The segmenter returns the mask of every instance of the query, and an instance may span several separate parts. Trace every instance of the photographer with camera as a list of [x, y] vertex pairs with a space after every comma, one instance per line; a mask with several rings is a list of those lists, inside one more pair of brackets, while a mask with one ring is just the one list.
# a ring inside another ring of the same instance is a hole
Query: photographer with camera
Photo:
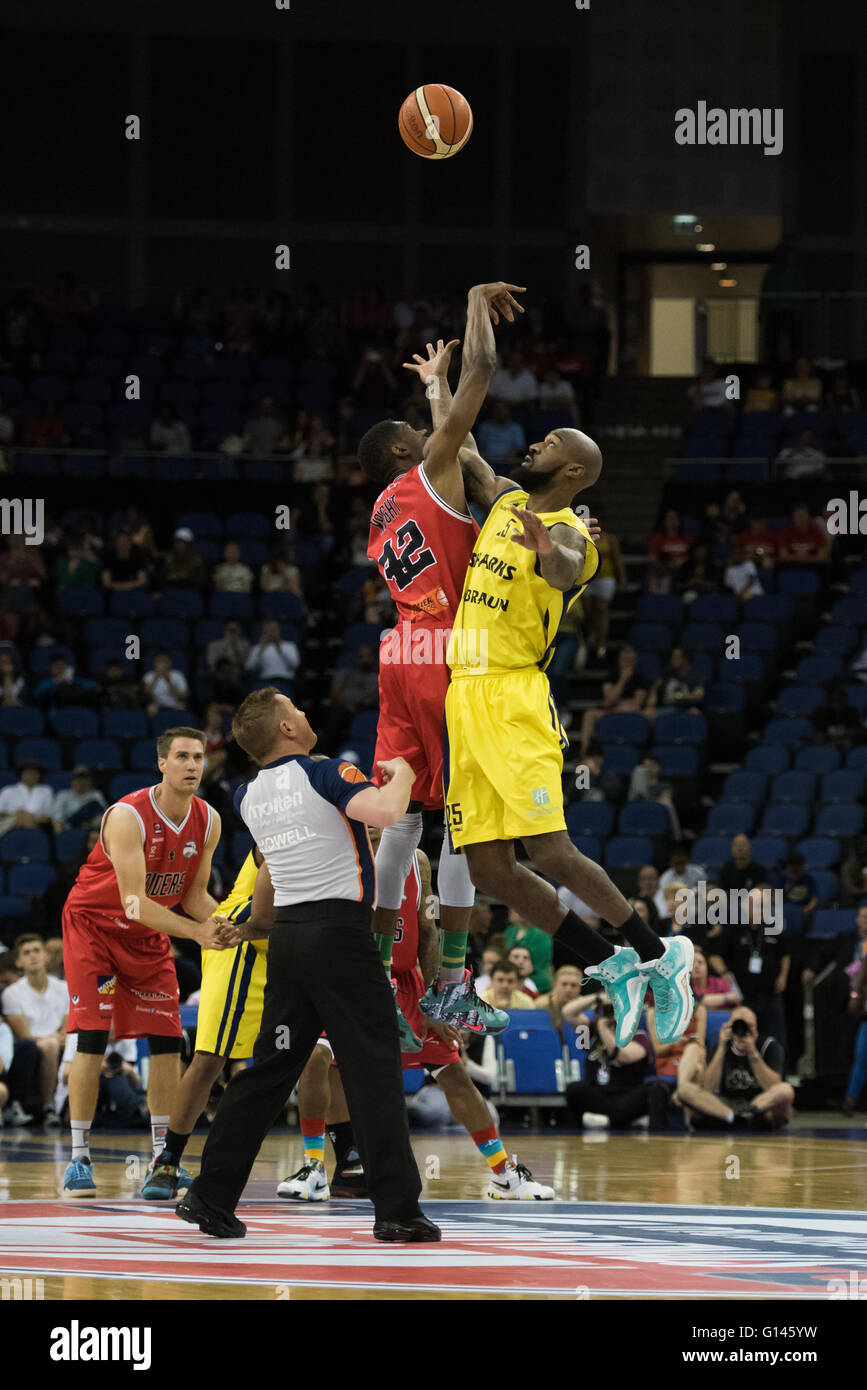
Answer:
[[724, 1129], [733, 1127], [782, 1128], [790, 1118], [795, 1095], [793, 1088], [781, 1078], [785, 1058], [781, 1044], [773, 1037], [759, 1035], [756, 1016], [749, 1007], [739, 1006], [733, 1010], [729, 1022], [722, 1027], [718, 1045], [701, 1078], [678, 1083], [677, 1098], [685, 1108], [694, 1129]]
[[646, 1032], [638, 1032], [627, 1046], [620, 1048], [616, 1045], [614, 1007], [604, 992], [598, 994], [593, 1017], [589, 1012], [576, 1019], [576, 1026], [585, 1025], [590, 1028], [590, 1042], [586, 1055], [584, 1080], [569, 1084], [565, 1092], [567, 1104], [580, 1124], [588, 1114], [606, 1116], [612, 1128], [625, 1128], [644, 1116], [649, 1116], [651, 1128], [664, 1128], [668, 1097], [667, 1087], [661, 1083], [643, 1084], [646, 1076], [652, 1073], [654, 1065], [652, 1045]]

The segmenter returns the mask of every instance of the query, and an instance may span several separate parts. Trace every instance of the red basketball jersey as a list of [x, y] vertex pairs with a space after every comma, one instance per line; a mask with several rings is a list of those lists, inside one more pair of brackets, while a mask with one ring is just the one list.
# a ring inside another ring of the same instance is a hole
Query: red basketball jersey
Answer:
[[407, 471], [388, 486], [377, 499], [372, 512], [367, 556], [378, 566], [401, 618], [407, 621], [450, 627], [457, 612], [463, 589], [463, 582], [479, 528], [471, 515], [457, 512], [438, 497], [427, 479], [422, 464]]
[[[113, 805], [127, 806], [133, 811], [140, 825], [146, 868], [145, 894], [169, 909], [180, 903], [194, 881], [212, 824], [213, 810], [204, 800], [194, 796], [182, 825], [177, 826], [162, 813], [154, 797], [155, 787], [148, 787], [123, 797]], [[91, 921], [102, 930], [124, 932], [129, 939], [164, 935], [125, 916], [114, 867], [102, 844], [105, 818], [114, 807], [109, 807], [103, 817], [99, 841], [82, 866], [67, 900], [70, 911]]]
[[404, 893], [396, 923], [392, 961], [392, 973], [408, 973], [415, 969], [418, 959], [419, 935], [419, 915], [421, 903], [421, 883], [418, 867], [417, 856], [414, 856], [412, 866], [405, 882]]

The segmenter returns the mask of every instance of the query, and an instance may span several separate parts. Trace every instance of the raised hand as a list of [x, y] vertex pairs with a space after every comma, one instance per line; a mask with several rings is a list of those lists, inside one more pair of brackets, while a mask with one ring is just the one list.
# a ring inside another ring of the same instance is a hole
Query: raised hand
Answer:
[[499, 281], [474, 286], [469, 292], [470, 296], [480, 295], [486, 300], [491, 318], [495, 326], [499, 324], [499, 312], [510, 322], [514, 322], [514, 309], [521, 313], [525, 311], [518, 301], [514, 299], [512, 292], [521, 293], [526, 292], [526, 288]]
[[435, 377], [447, 375], [453, 352], [459, 346], [460, 340], [452, 340], [444, 345], [442, 340], [438, 340], [436, 350], [430, 342], [426, 344], [428, 358], [424, 359], [419, 353], [413, 354], [413, 362], [402, 364], [406, 369], [417, 373], [424, 384], [428, 386]]
[[512, 541], [540, 555], [550, 554], [553, 550], [554, 546], [548, 529], [536, 514], [528, 510], [511, 505], [510, 511], [522, 524], [524, 528], [523, 532], [517, 532], [511, 537]]

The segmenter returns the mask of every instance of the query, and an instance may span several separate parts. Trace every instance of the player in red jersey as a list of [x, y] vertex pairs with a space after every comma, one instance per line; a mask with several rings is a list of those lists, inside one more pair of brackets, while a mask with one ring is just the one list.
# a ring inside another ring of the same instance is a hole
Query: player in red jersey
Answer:
[[82, 867], [62, 912], [65, 974], [70, 996], [69, 1032], [78, 1031], [78, 1046], [68, 1081], [73, 1156], [64, 1176], [64, 1196], [94, 1196], [88, 1133], [97, 1103], [100, 1069], [112, 1024], [117, 1039], [147, 1037], [151, 1054], [148, 1096], [155, 1159], [160, 1154], [179, 1079], [181, 1033], [177, 983], [169, 937], [187, 937], [212, 950], [235, 944], [237, 929], [212, 915], [218, 905], [208, 892], [212, 856], [220, 835], [220, 819], [215, 810], [195, 795], [203, 773], [205, 736], [193, 728], [174, 728], [162, 733], [156, 743], [162, 782], [119, 799], [103, 815], [99, 841]]
[[[407, 759], [417, 777], [407, 814], [384, 834], [376, 857], [377, 891], [374, 928], [385, 968], [389, 970], [395, 926], [404, 885], [422, 834], [422, 809], [443, 809], [442, 766], [444, 707], [449, 675], [444, 657], [478, 529], [468, 510], [459, 455], [484, 399], [497, 364], [493, 324], [523, 311], [511, 294], [523, 288], [497, 282], [473, 287], [468, 295], [467, 326], [460, 380], [450, 408], [430, 435], [402, 421], [386, 420], [370, 429], [359, 444], [359, 461], [366, 476], [382, 489], [373, 507], [367, 556], [378, 566], [398, 610], [399, 624], [380, 650], [379, 717], [375, 764], [398, 755]], [[475, 894], [464, 857], [453, 853], [445, 839], [438, 872], [443, 948], [437, 979], [437, 1016], [479, 1033], [501, 1031], [508, 1023], [507, 1015], [478, 1000], [465, 964], [469, 918]], [[439, 350], [425, 370], [437, 386], [436, 365], [444, 359], [446, 369], [456, 341]], [[401, 1022], [402, 1046], [416, 1048], [420, 1045]]]

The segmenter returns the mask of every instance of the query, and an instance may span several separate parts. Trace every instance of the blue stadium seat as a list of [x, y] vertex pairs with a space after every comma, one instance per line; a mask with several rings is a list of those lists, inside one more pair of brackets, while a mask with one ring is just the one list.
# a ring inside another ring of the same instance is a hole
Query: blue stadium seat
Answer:
[[844, 596], [836, 600], [831, 609], [830, 617], [832, 624], [860, 628], [865, 624], [865, 609], [863, 596]]
[[808, 935], [810, 939], [829, 939], [834, 938], [843, 933], [855, 933], [857, 929], [856, 924], [856, 909], [832, 909], [819, 909], [815, 912], [812, 925]]
[[839, 892], [839, 882], [836, 874], [827, 870], [814, 870], [810, 871], [814, 880], [819, 901], [819, 907], [830, 906], [836, 899]]
[[781, 773], [773, 778], [769, 791], [769, 802], [774, 803], [790, 803], [807, 804], [815, 798], [816, 779], [810, 772], [794, 770]]
[[738, 603], [734, 595], [724, 594], [705, 594], [695, 598], [689, 608], [690, 620], [699, 623], [722, 624], [730, 631], [738, 616]]
[[60, 738], [79, 738], [96, 737], [99, 732], [99, 718], [95, 711], [85, 707], [71, 706], [55, 710], [49, 717], [49, 722], [56, 736]]
[[[655, 723], [655, 741], [659, 744], [687, 744], [698, 747], [705, 744], [707, 737], [707, 723], [701, 714], [681, 713], [662, 713]], [[631, 716], [606, 716], [626, 718]]]
[[746, 685], [760, 685], [765, 681], [766, 675], [764, 660], [759, 653], [742, 652], [738, 659], [729, 659], [723, 658], [719, 663], [717, 669], [717, 677], [720, 681]]
[[779, 593], [787, 595], [795, 599], [812, 597], [818, 594], [821, 588], [819, 577], [813, 570], [785, 570], [777, 577], [777, 589]]
[[380, 634], [383, 630], [382, 625], [375, 623], [357, 622], [349, 625], [345, 630], [343, 635], [344, 649], [349, 650], [364, 645], [373, 647], [374, 651], [378, 651]]
[[769, 745], [765, 744], [749, 750], [745, 759], [745, 766], [748, 770], [761, 772], [767, 776], [773, 776], [789, 767], [790, 763], [790, 756], [788, 750], [781, 744]]
[[73, 827], [60, 832], [56, 837], [54, 845], [56, 861], [63, 864], [73, 863], [81, 857], [85, 848], [87, 832], [83, 828]]
[[0, 896], [0, 919], [21, 919], [23, 926], [23, 919], [30, 916], [30, 907], [27, 901], [21, 898], [6, 896]]
[[862, 597], [867, 596], [867, 565], [857, 570], [850, 575], [849, 582], [849, 594]]
[[645, 622], [635, 624], [631, 629], [628, 635], [628, 643], [634, 647], [636, 652], [643, 651], [670, 652], [672, 645], [672, 636], [670, 628], [662, 624]]
[[742, 686], [727, 682], [715, 682], [707, 691], [706, 708], [708, 713], [719, 715], [737, 715], [745, 712], [747, 700], [746, 694]]
[[653, 861], [653, 843], [651, 839], [639, 836], [616, 836], [608, 840], [605, 850], [605, 867], [616, 869], [637, 869]]
[[13, 896], [29, 897], [43, 895], [56, 881], [56, 872], [49, 864], [18, 864], [10, 870], [8, 878], [8, 892]]
[[845, 765], [846, 769], [860, 772], [867, 773], [867, 745], [861, 745], [850, 750], [846, 757]]
[[192, 530], [196, 539], [207, 537], [223, 538], [223, 524], [222, 519], [217, 513], [203, 512], [186, 512], [176, 517], [175, 528], [187, 528]]
[[75, 665], [77, 661], [76, 653], [70, 647], [56, 645], [38, 647], [32, 650], [29, 657], [29, 671], [34, 683], [50, 675], [50, 668], [54, 660], [62, 658], [69, 664]]
[[156, 739], [164, 730], [175, 727], [197, 727], [196, 717], [190, 709], [179, 710], [166, 708], [161, 708], [151, 717], [151, 734]]
[[649, 739], [651, 731], [650, 723], [643, 715], [636, 713], [611, 713], [603, 716], [595, 726], [595, 738], [603, 745], [625, 743], [641, 748], [645, 747]]
[[566, 1081], [577, 1080], [583, 1080], [585, 1075], [586, 1051], [580, 1044], [579, 1035], [571, 1023], [565, 1017], [561, 1022], [560, 1032], [563, 1039], [564, 1049], [566, 1053], [569, 1072]]
[[841, 847], [836, 839], [829, 837], [812, 836], [801, 840], [797, 846], [797, 851], [804, 856], [806, 868], [811, 872], [818, 870], [831, 870], [841, 859]]
[[763, 594], [747, 600], [744, 605], [744, 618], [747, 623], [758, 624], [772, 624], [776, 626], [784, 626], [791, 623], [794, 617], [794, 604], [789, 594]]
[[705, 1044], [708, 1057], [711, 1057], [719, 1042], [721, 1030], [730, 1019], [731, 1015], [731, 1010], [715, 1009], [706, 1011], [706, 1027]]
[[863, 830], [864, 810], [861, 805], [842, 803], [820, 806], [813, 829], [816, 836], [829, 836], [848, 837], [857, 835]]
[[143, 710], [105, 709], [102, 715], [102, 735], [107, 738], [122, 739], [128, 740], [146, 738], [150, 727], [148, 715]]
[[8, 864], [18, 864], [35, 863], [48, 864], [51, 859], [51, 848], [48, 836], [40, 829], [16, 828], [11, 829], [0, 838], [0, 860]]
[[770, 835], [759, 833], [751, 838], [752, 855], [754, 862], [760, 864], [770, 872], [779, 867], [784, 863], [788, 853], [787, 840], [777, 835]]
[[251, 622], [254, 617], [254, 604], [252, 595], [248, 594], [229, 592], [216, 592], [211, 595], [209, 602], [209, 617], [223, 621], [233, 619], [243, 622]]
[[129, 623], [118, 617], [94, 617], [85, 622], [83, 630], [84, 641], [88, 648], [106, 647], [115, 649], [119, 654], [123, 653], [129, 632]]
[[671, 833], [671, 820], [666, 807], [656, 802], [635, 800], [628, 803], [622, 807], [618, 821], [618, 833], [622, 836], [668, 837]]
[[78, 741], [73, 752], [73, 760], [75, 764], [82, 764], [96, 770], [108, 770], [113, 771], [124, 767], [124, 757], [119, 745], [114, 739], [98, 738], [89, 738]]
[[867, 710], [867, 686], [860, 684], [846, 684], [845, 689], [846, 698], [851, 705], [863, 715]]
[[756, 771], [738, 770], [727, 775], [722, 789], [721, 798], [723, 802], [733, 804], [745, 802], [757, 805], [765, 799], [767, 787], [767, 780], [764, 774]]
[[758, 834], [764, 836], [793, 838], [803, 836], [807, 831], [810, 821], [811, 808], [806, 805], [774, 804], [767, 806]]
[[602, 858], [602, 851], [600, 840], [594, 836], [570, 835], [571, 840], [576, 849], [587, 858], [591, 859], [594, 863], [601, 864]]
[[679, 626], [683, 616], [683, 601], [679, 596], [646, 594], [640, 598], [636, 607], [636, 621], [643, 623], [666, 624], [670, 626]]
[[132, 771], [153, 772], [156, 776], [157, 766], [157, 752], [154, 738], [145, 738], [134, 743], [129, 752], [129, 766]]
[[830, 771], [822, 779], [819, 792], [819, 803], [854, 803], [864, 798], [864, 773], [852, 770], [843, 770]]
[[272, 534], [274, 523], [273, 512], [270, 518], [261, 512], [239, 512], [231, 515], [226, 519], [225, 528], [226, 537], [232, 539], [239, 539], [244, 537], [266, 539]]
[[699, 764], [699, 756], [697, 748], [688, 744], [680, 744], [672, 745], [663, 744], [654, 746], [652, 752], [660, 767], [660, 773], [664, 778], [677, 777], [691, 777], [697, 775]]
[[741, 436], [753, 434], [777, 436], [782, 424], [782, 418], [778, 411], [752, 411], [741, 414], [739, 418], [739, 428]]
[[709, 813], [705, 829], [707, 835], [732, 837], [738, 834], [749, 834], [754, 826], [758, 808], [754, 804], [743, 802], [728, 804], [719, 804], [713, 807]]
[[14, 766], [19, 767], [24, 760], [29, 758], [38, 761], [42, 767], [43, 771], [60, 771], [62, 764], [61, 746], [57, 740], [37, 737], [20, 739], [14, 746], [13, 753]]
[[109, 598], [109, 612], [113, 617], [122, 618], [126, 620], [140, 621], [152, 616], [155, 606], [155, 597], [149, 590], [139, 589], [124, 591], [113, 591]]
[[[687, 460], [714, 460], [727, 457], [727, 441], [721, 436], [694, 436], [683, 443], [683, 457]], [[702, 473], [694, 475], [688, 472], [686, 468], [679, 468], [677, 474], [678, 480], [693, 483], [712, 483], [718, 480], [720, 472], [716, 469], [702, 469]]]
[[634, 746], [626, 744], [610, 744], [606, 746], [603, 762], [603, 773], [612, 773], [624, 775], [630, 775], [639, 761], [639, 752]]
[[819, 657], [811, 655], [801, 658], [796, 667], [796, 677], [798, 682], [803, 684], [824, 686], [842, 676], [843, 666], [842, 657], [827, 654]]
[[779, 630], [768, 623], [742, 623], [738, 631], [742, 652], [761, 652], [776, 653], [779, 647], [781, 639]]
[[403, 1088], [405, 1094], [413, 1094], [419, 1091], [425, 1082], [426, 1077], [426, 1073], [424, 1069], [420, 1067], [415, 1069], [403, 1068]]
[[371, 710], [358, 713], [352, 719], [348, 735], [351, 740], [375, 741], [377, 730], [379, 714], [377, 710]]
[[764, 727], [763, 738], [766, 744], [780, 743], [789, 748], [796, 748], [810, 739], [814, 732], [812, 724], [806, 719], [792, 717], [773, 719]]
[[0, 790], [8, 786], [12, 786], [16, 784], [18, 780], [18, 774], [14, 772], [5, 770], [0, 773]]
[[190, 633], [187, 623], [178, 618], [150, 618], [141, 625], [140, 634], [143, 647], [169, 648], [187, 648], [189, 643]]
[[645, 680], [651, 682], [661, 678], [663, 671], [660, 655], [654, 652], [642, 651], [637, 654], [635, 674]]
[[48, 772], [42, 779], [44, 784], [52, 789], [55, 793], [62, 790], [68, 790], [71, 784], [71, 775], [70, 771], [62, 771]]
[[777, 700], [776, 710], [779, 717], [808, 718], [825, 705], [826, 695], [824, 689], [817, 685], [792, 685], [782, 691]]
[[0, 737], [15, 738], [37, 737], [42, 735], [45, 727], [45, 718], [39, 710], [28, 706], [0, 708]]
[[159, 609], [164, 618], [187, 620], [194, 620], [202, 618], [204, 611], [202, 595], [196, 591], [175, 588], [164, 590], [159, 599]]
[[614, 824], [614, 808], [607, 802], [584, 801], [571, 803], [566, 809], [565, 817], [567, 829], [570, 837], [583, 836], [607, 837], [612, 833]]
[[517, 1094], [552, 1095], [564, 1089], [562, 1044], [546, 1010], [516, 1010], [510, 1014], [510, 1026], [497, 1038], [497, 1048], [505, 1061], [508, 1078], [507, 1091]]
[[720, 623], [690, 621], [685, 625], [680, 638], [680, 645], [688, 652], [707, 652], [715, 654], [722, 650], [725, 644], [726, 633]]
[[703, 836], [696, 840], [690, 853], [690, 859], [710, 871], [718, 870], [731, 856], [731, 841], [729, 837]]
[[799, 750], [795, 759], [795, 768], [800, 771], [807, 771], [819, 777], [835, 771], [840, 767], [841, 758], [840, 751], [832, 745], [816, 745]]
[[149, 774], [142, 772], [119, 772], [113, 777], [109, 785], [109, 801], [112, 803], [133, 792], [156, 783], [157, 779], [157, 773]]
[[303, 622], [306, 612], [305, 604], [298, 596], [288, 592], [269, 592], [261, 595], [258, 601], [258, 612], [262, 620], [275, 619], [283, 623], [299, 624]]
[[827, 626], [819, 631], [814, 640], [814, 652], [847, 655], [852, 652], [858, 641], [858, 635], [853, 628], [838, 626]]
[[74, 587], [61, 590], [58, 599], [59, 610], [62, 615], [80, 618], [86, 618], [101, 615], [104, 611], [104, 596], [102, 591], [94, 588], [84, 588]]

